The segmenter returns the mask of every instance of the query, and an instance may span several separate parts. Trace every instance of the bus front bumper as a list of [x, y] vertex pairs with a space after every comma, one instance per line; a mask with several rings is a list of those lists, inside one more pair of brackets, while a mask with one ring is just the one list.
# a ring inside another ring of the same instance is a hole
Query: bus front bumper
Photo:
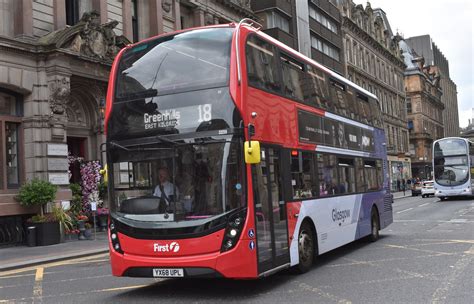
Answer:
[[234, 249], [224, 253], [218, 252], [189, 256], [171, 257], [156, 257], [116, 252], [110, 244], [109, 249], [113, 276], [144, 277], [158, 277], [155, 270], [161, 269], [182, 270], [185, 278], [196, 277], [217, 278], [221, 277], [228, 278], [253, 279], [258, 277], [257, 270], [255, 250], [250, 250], [250, 240], [240, 240]]

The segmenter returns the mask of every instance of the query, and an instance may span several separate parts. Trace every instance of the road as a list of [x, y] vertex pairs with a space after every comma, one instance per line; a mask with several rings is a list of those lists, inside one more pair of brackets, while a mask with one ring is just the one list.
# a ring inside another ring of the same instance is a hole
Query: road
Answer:
[[251, 281], [219, 280], [197, 280], [115, 278], [111, 276], [107, 254], [47, 264], [0, 273], [0, 303], [185, 303], [219, 303], [224, 302], [265, 303], [474, 303], [474, 200], [464, 200], [440, 201], [435, 198], [407, 197], [394, 202], [394, 223], [381, 232], [381, 239], [375, 243], [355, 242], [319, 257], [312, 270], [305, 274], [298, 275], [285, 271], [264, 279]]

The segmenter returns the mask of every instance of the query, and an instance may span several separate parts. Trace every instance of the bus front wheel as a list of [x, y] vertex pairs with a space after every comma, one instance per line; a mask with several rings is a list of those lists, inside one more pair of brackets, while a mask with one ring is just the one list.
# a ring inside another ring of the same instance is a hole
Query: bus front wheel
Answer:
[[374, 242], [378, 240], [379, 238], [379, 231], [380, 229], [378, 212], [377, 212], [376, 208], [372, 208], [371, 215], [371, 233], [369, 236], [369, 241]]
[[299, 263], [296, 267], [297, 272], [304, 273], [310, 270], [312, 266], [314, 258], [315, 252], [315, 239], [313, 231], [309, 222], [306, 221], [302, 223], [298, 236], [298, 245], [299, 259]]

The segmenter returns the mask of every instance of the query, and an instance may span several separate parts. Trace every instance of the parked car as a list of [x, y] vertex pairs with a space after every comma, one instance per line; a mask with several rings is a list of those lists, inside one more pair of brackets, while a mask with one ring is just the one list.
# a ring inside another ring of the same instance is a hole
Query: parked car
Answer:
[[412, 192], [412, 196], [417, 196], [421, 194], [422, 188], [422, 183], [418, 181], [417, 181], [413, 183], [412, 184], [412, 189], [411, 187]]
[[421, 194], [423, 198], [426, 197], [428, 197], [430, 195], [434, 195], [435, 193], [434, 186], [434, 182], [432, 181], [423, 181], [422, 183]]

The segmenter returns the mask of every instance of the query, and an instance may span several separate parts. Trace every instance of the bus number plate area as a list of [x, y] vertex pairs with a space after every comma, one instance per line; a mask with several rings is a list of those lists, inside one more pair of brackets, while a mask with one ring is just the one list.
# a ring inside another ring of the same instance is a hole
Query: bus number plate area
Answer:
[[154, 269], [153, 270], [153, 277], [184, 277], [184, 273], [183, 269], [162, 269], [156, 268]]

